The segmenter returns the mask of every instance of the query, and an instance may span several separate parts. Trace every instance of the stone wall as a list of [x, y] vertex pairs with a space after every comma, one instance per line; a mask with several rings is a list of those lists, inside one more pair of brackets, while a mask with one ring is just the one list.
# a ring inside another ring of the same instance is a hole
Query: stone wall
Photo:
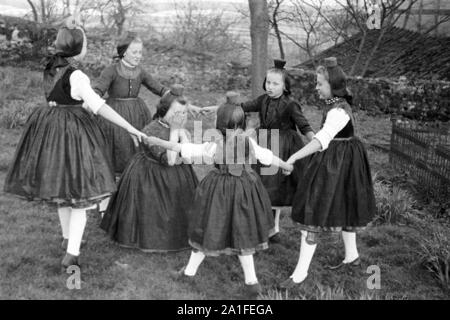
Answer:
[[[354, 98], [354, 106], [358, 109], [365, 110], [371, 114], [377, 114], [386, 113], [403, 116], [414, 119], [428, 121], [446, 121], [450, 120], [450, 82], [438, 81], [415, 80], [402, 77], [398, 79], [368, 78], [358, 78], [348, 78], [348, 86]], [[319, 100], [315, 90], [315, 73], [311, 71], [305, 71], [301, 69], [293, 69], [289, 71], [293, 79], [293, 95], [303, 103], [314, 105], [319, 105], [324, 102]]]

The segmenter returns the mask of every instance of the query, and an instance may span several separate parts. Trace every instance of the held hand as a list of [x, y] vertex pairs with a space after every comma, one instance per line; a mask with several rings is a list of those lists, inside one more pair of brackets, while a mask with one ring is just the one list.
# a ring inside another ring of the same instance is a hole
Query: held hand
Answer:
[[209, 107], [204, 107], [201, 109], [201, 113], [202, 115], [206, 115], [206, 116], [211, 114], [215, 112], [216, 111], [218, 107], [216, 106], [207, 106]]
[[198, 117], [199, 114], [202, 114], [202, 108], [189, 104], [188, 107], [188, 112], [194, 117]]
[[215, 154], [217, 146], [217, 143], [207, 142], [203, 144], [204, 152], [205, 156], [209, 158], [213, 158]]
[[292, 155], [286, 162], [287, 164], [292, 165], [296, 162], [296, 160]]
[[290, 175], [294, 169], [294, 168], [293, 164], [287, 163], [286, 164], [287, 168], [283, 169], [282, 173], [287, 176], [288, 175]]
[[128, 132], [133, 140], [134, 143], [137, 148], [139, 145], [147, 136], [143, 133], [133, 127], [131, 127], [128, 131]]

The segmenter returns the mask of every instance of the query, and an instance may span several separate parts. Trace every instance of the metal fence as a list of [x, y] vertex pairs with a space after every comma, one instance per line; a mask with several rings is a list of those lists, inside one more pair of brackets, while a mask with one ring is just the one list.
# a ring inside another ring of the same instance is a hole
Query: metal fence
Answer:
[[398, 119], [393, 119], [390, 150], [390, 162], [395, 168], [403, 170], [407, 172], [423, 187], [433, 196], [445, 199], [450, 195], [450, 123], [428, 123], [426, 124], [413, 121], [406, 121]]

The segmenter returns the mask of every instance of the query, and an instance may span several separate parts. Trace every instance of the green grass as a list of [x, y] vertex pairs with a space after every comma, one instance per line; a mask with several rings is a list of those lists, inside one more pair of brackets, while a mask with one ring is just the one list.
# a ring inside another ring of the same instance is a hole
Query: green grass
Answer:
[[[194, 283], [178, 282], [170, 278], [168, 271], [176, 269], [187, 263], [190, 252], [163, 254], [143, 253], [137, 250], [121, 248], [108, 239], [98, 226], [99, 218], [90, 211], [85, 237], [88, 241], [87, 247], [82, 251], [81, 260], [83, 264], [81, 290], [68, 290], [66, 284], [69, 274], [61, 274], [59, 266], [64, 253], [60, 248], [61, 232], [56, 210], [44, 204], [26, 202], [0, 191], [0, 285], [0, 299], [212, 299], [223, 300], [243, 298], [243, 275], [237, 256], [223, 256], [216, 258], [207, 258], [200, 268]], [[428, 232], [423, 232], [423, 223], [384, 224], [369, 228], [358, 235], [358, 248], [364, 263], [362, 268], [350, 271], [330, 271], [325, 268], [327, 264], [342, 258], [344, 253], [343, 244], [339, 235], [323, 234], [310, 268], [310, 275], [302, 287], [288, 292], [276, 291], [276, 285], [287, 278], [295, 267], [298, 258], [300, 231], [290, 220], [289, 211], [284, 211], [281, 221], [281, 243], [272, 245], [269, 249], [254, 256], [257, 274], [265, 292], [258, 299], [448, 299], [449, 293], [440, 283], [436, 277], [421, 264], [421, 243], [429, 243], [420, 240], [430, 236]], [[362, 138], [368, 143], [384, 143], [389, 140], [390, 123], [388, 118], [373, 118], [361, 113], [359, 117]], [[10, 129], [0, 128], [0, 190], [2, 190], [6, 172], [21, 134], [22, 128]], [[370, 147], [368, 151], [373, 171], [388, 177], [388, 156]], [[187, 96], [197, 105], [213, 105], [223, 101], [224, 93], [187, 92]], [[366, 282], [370, 274], [365, 272], [368, 265], [378, 265], [381, 270], [381, 290], [367, 290]], [[304, 112], [314, 128], [318, 130], [321, 112], [314, 107], [305, 107]], [[142, 96], [153, 110], [158, 99], [143, 88]], [[195, 166], [195, 170], [200, 179], [211, 169], [207, 166]], [[423, 212], [411, 212], [409, 218], [413, 221], [422, 221]], [[211, 126], [214, 121], [213, 116], [204, 123], [205, 127]], [[431, 231], [435, 222], [430, 221], [427, 226]], [[25, 96], [27, 102], [33, 97]]]

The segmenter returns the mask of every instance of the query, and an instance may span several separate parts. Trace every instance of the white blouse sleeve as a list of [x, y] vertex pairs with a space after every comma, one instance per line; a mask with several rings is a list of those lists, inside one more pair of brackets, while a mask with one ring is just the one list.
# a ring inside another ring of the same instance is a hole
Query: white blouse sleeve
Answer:
[[[191, 159], [194, 157], [204, 156], [212, 158], [215, 154], [217, 147], [217, 143], [206, 142], [202, 144], [186, 143], [182, 143], [181, 146], [181, 155], [182, 157], [187, 159]], [[211, 146], [208, 148], [206, 147]]]
[[270, 150], [259, 146], [255, 140], [251, 138], [249, 138], [255, 156], [257, 160], [258, 160], [264, 165], [271, 165], [273, 160], [273, 152]]
[[100, 97], [97, 93], [95, 93], [90, 84], [90, 80], [86, 74], [79, 70], [77, 70], [72, 73], [70, 77], [71, 93], [72, 98], [76, 100], [80, 100], [84, 101], [83, 107], [87, 106], [95, 114], [97, 114], [99, 109], [105, 104], [105, 100]]
[[329, 144], [334, 137], [345, 127], [350, 120], [350, 116], [343, 109], [339, 108], [332, 108], [328, 113], [324, 124], [321, 130], [315, 134], [314, 138], [318, 140], [322, 147], [322, 152], [328, 148]]

